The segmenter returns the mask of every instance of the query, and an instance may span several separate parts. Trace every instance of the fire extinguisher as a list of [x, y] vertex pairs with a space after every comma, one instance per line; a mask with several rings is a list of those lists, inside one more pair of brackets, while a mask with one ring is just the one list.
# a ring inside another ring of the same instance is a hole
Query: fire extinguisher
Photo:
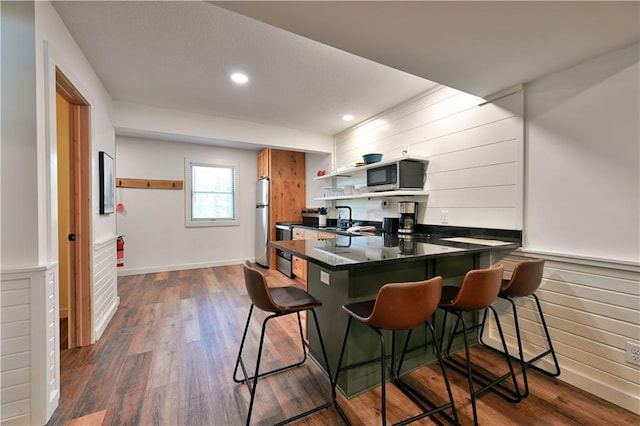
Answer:
[[123, 267], [124, 265], [124, 240], [123, 236], [118, 236], [117, 241], [117, 267]]

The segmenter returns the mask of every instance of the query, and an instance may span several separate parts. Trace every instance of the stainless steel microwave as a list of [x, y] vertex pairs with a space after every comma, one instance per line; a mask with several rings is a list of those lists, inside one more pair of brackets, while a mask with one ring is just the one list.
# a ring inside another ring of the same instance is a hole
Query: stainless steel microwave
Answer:
[[367, 188], [369, 192], [399, 190], [423, 190], [426, 176], [424, 162], [413, 160], [398, 160], [398, 161], [380, 166], [367, 169]]

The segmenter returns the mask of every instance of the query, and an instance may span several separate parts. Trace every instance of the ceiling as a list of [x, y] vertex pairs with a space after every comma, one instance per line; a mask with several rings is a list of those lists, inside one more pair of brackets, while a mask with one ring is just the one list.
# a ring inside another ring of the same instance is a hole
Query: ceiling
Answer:
[[[53, 2], [54, 7], [114, 100], [250, 121], [332, 135], [434, 87], [438, 82], [482, 97], [639, 42], [640, 2], [430, 2], [380, 2], [232, 1], [228, 2], [160, 1], [124, 2]], [[242, 87], [230, 83], [229, 74], [239, 69], [249, 74], [250, 82]], [[356, 116], [351, 124], [341, 121], [346, 112]]]

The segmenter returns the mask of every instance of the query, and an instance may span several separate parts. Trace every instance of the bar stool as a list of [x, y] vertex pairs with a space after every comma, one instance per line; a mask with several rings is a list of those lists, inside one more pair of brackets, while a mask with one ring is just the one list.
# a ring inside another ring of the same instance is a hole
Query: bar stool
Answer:
[[[474, 325], [469, 329], [462, 313], [479, 311], [489, 309], [494, 313], [498, 330], [506, 352], [506, 343], [497, 313], [491, 305], [497, 297], [501, 284], [504, 267], [501, 263], [490, 268], [472, 270], [467, 272], [460, 287], [444, 286], [439, 307], [445, 311], [442, 327], [443, 340], [448, 313], [453, 313], [457, 318], [449, 339], [446, 351], [447, 357], [444, 364], [462, 374], [467, 374], [474, 424], [478, 424], [477, 416], [476, 399], [492, 389], [506, 400], [518, 403], [521, 399], [515, 373], [509, 355], [504, 355], [509, 367], [509, 372], [499, 377], [493, 374], [483, 374], [478, 371], [475, 372], [477, 382], [483, 386], [475, 390], [473, 366], [470, 354], [467, 332], [472, 331], [478, 326]], [[451, 358], [451, 349], [454, 337], [461, 323], [466, 358], [464, 363]], [[511, 377], [513, 383], [514, 391], [507, 388], [501, 383]], [[504, 392], [499, 392], [496, 387]]]
[[[522, 398], [528, 397], [529, 389], [527, 375], [527, 368], [533, 368], [551, 377], [556, 377], [560, 375], [560, 367], [555, 353], [539, 299], [534, 293], [541, 284], [545, 261], [543, 257], [538, 259], [528, 260], [520, 262], [515, 266], [510, 280], [502, 279], [502, 288], [498, 296], [509, 301], [512, 307], [515, 328], [518, 346], [519, 358], [522, 368], [524, 387], [524, 392], [520, 394]], [[536, 303], [538, 312], [544, 331], [548, 349], [529, 360], [525, 360], [523, 348], [516, 304], [514, 298], [532, 296]], [[551, 355], [555, 366], [555, 371], [548, 371], [532, 364], [548, 355]], [[480, 342], [484, 345], [496, 350], [500, 350], [485, 344], [482, 339], [486, 320], [486, 313], [485, 313], [480, 334]]]
[[[396, 424], [405, 424], [443, 411], [451, 407], [455, 423], [459, 424], [457, 413], [446, 372], [442, 364], [440, 347], [434, 328], [428, 321], [437, 308], [442, 288], [442, 277], [438, 276], [424, 281], [397, 283], [388, 283], [381, 287], [377, 294], [376, 299], [350, 304], [343, 306], [349, 317], [333, 386], [335, 391], [340, 371], [347, 370], [368, 365], [379, 360], [373, 360], [342, 367], [342, 363], [351, 325], [354, 319], [366, 325], [377, 334], [380, 344], [381, 388], [382, 424], [386, 426], [386, 410], [385, 361], [387, 357], [385, 353], [384, 337], [381, 330], [392, 330], [391, 368], [392, 382], [424, 412], [406, 419]], [[449, 402], [437, 407], [421, 394], [408, 384], [401, 380], [400, 373], [411, 334], [412, 329], [425, 322], [431, 332], [436, 349], [448, 395]], [[395, 340], [396, 331], [409, 330], [397, 368], [394, 370]], [[430, 405], [431, 409], [427, 409], [420, 401]]]
[[[249, 311], [234, 370], [233, 380], [237, 383], [246, 383], [250, 393], [250, 401], [246, 421], [246, 426], [250, 423], [255, 397], [258, 378], [285, 371], [303, 365], [307, 358], [307, 344], [304, 340], [300, 311], [311, 311], [320, 342], [324, 362], [328, 371], [330, 371], [327, 355], [318, 323], [315, 309], [322, 306], [321, 302], [303, 290], [296, 287], [269, 287], [263, 274], [252, 267], [248, 261], [243, 266], [246, 289], [252, 303]], [[267, 323], [272, 319], [292, 314], [297, 314], [303, 356], [300, 361], [266, 372], [260, 373], [260, 365]], [[242, 354], [254, 306], [263, 311], [272, 313], [262, 321], [262, 328], [254, 375], [249, 377]], [[331, 400], [319, 406], [279, 422], [277, 426], [289, 423], [335, 405], [342, 418], [347, 419], [341, 409], [337, 404], [334, 391], [332, 386]], [[236, 378], [239, 366], [241, 368], [244, 378]], [[331, 378], [329, 374], [329, 382]]]

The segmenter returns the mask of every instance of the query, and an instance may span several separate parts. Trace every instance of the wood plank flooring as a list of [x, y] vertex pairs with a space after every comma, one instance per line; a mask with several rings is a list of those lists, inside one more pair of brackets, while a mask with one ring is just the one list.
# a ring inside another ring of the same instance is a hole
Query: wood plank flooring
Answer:
[[[231, 266], [121, 277], [117, 280], [121, 306], [101, 339], [95, 345], [61, 351], [61, 402], [48, 425], [244, 425], [249, 396], [246, 386], [236, 385], [232, 379], [234, 363], [249, 307], [241, 266]], [[477, 401], [480, 425], [640, 425], [639, 416], [554, 379], [533, 371], [530, 375], [531, 395], [519, 404], [512, 404], [489, 392]], [[324, 402], [330, 393], [327, 379], [312, 361], [297, 369], [259, 381], [252, 424], [269, 425]], [[270, 322], [263, 363], [265, 369], [294, 359], [297, 354], [295, 316], [289, 316]], [[339, 402], [354, 425], [380, 425], [380, 387], [349, 400], [340, 397]], [[444, 396], [438, 366], [428, 366], [411, 373], [408, 381], [436, 398]], [[473, 424], [465, 377], [452, 372], [450, 378], [462, 425]], [[393, 386], [387, 386], [389, 423], [419, 411]], [[303, 425], [341, 425], [341, 419], [333, 408], [297, 422]], [[246, 358], [250, 364], [254, 362], [259, 338], [258, 320], [253, 320], [246, 348]], [[276, 271], [266, 271], [271, 286], [297, 284]], [[476, 347], [474, 356], [490, 366], [496, 358], [492, 351]], [[430, 418], [415, 424], [434, 424]]]

